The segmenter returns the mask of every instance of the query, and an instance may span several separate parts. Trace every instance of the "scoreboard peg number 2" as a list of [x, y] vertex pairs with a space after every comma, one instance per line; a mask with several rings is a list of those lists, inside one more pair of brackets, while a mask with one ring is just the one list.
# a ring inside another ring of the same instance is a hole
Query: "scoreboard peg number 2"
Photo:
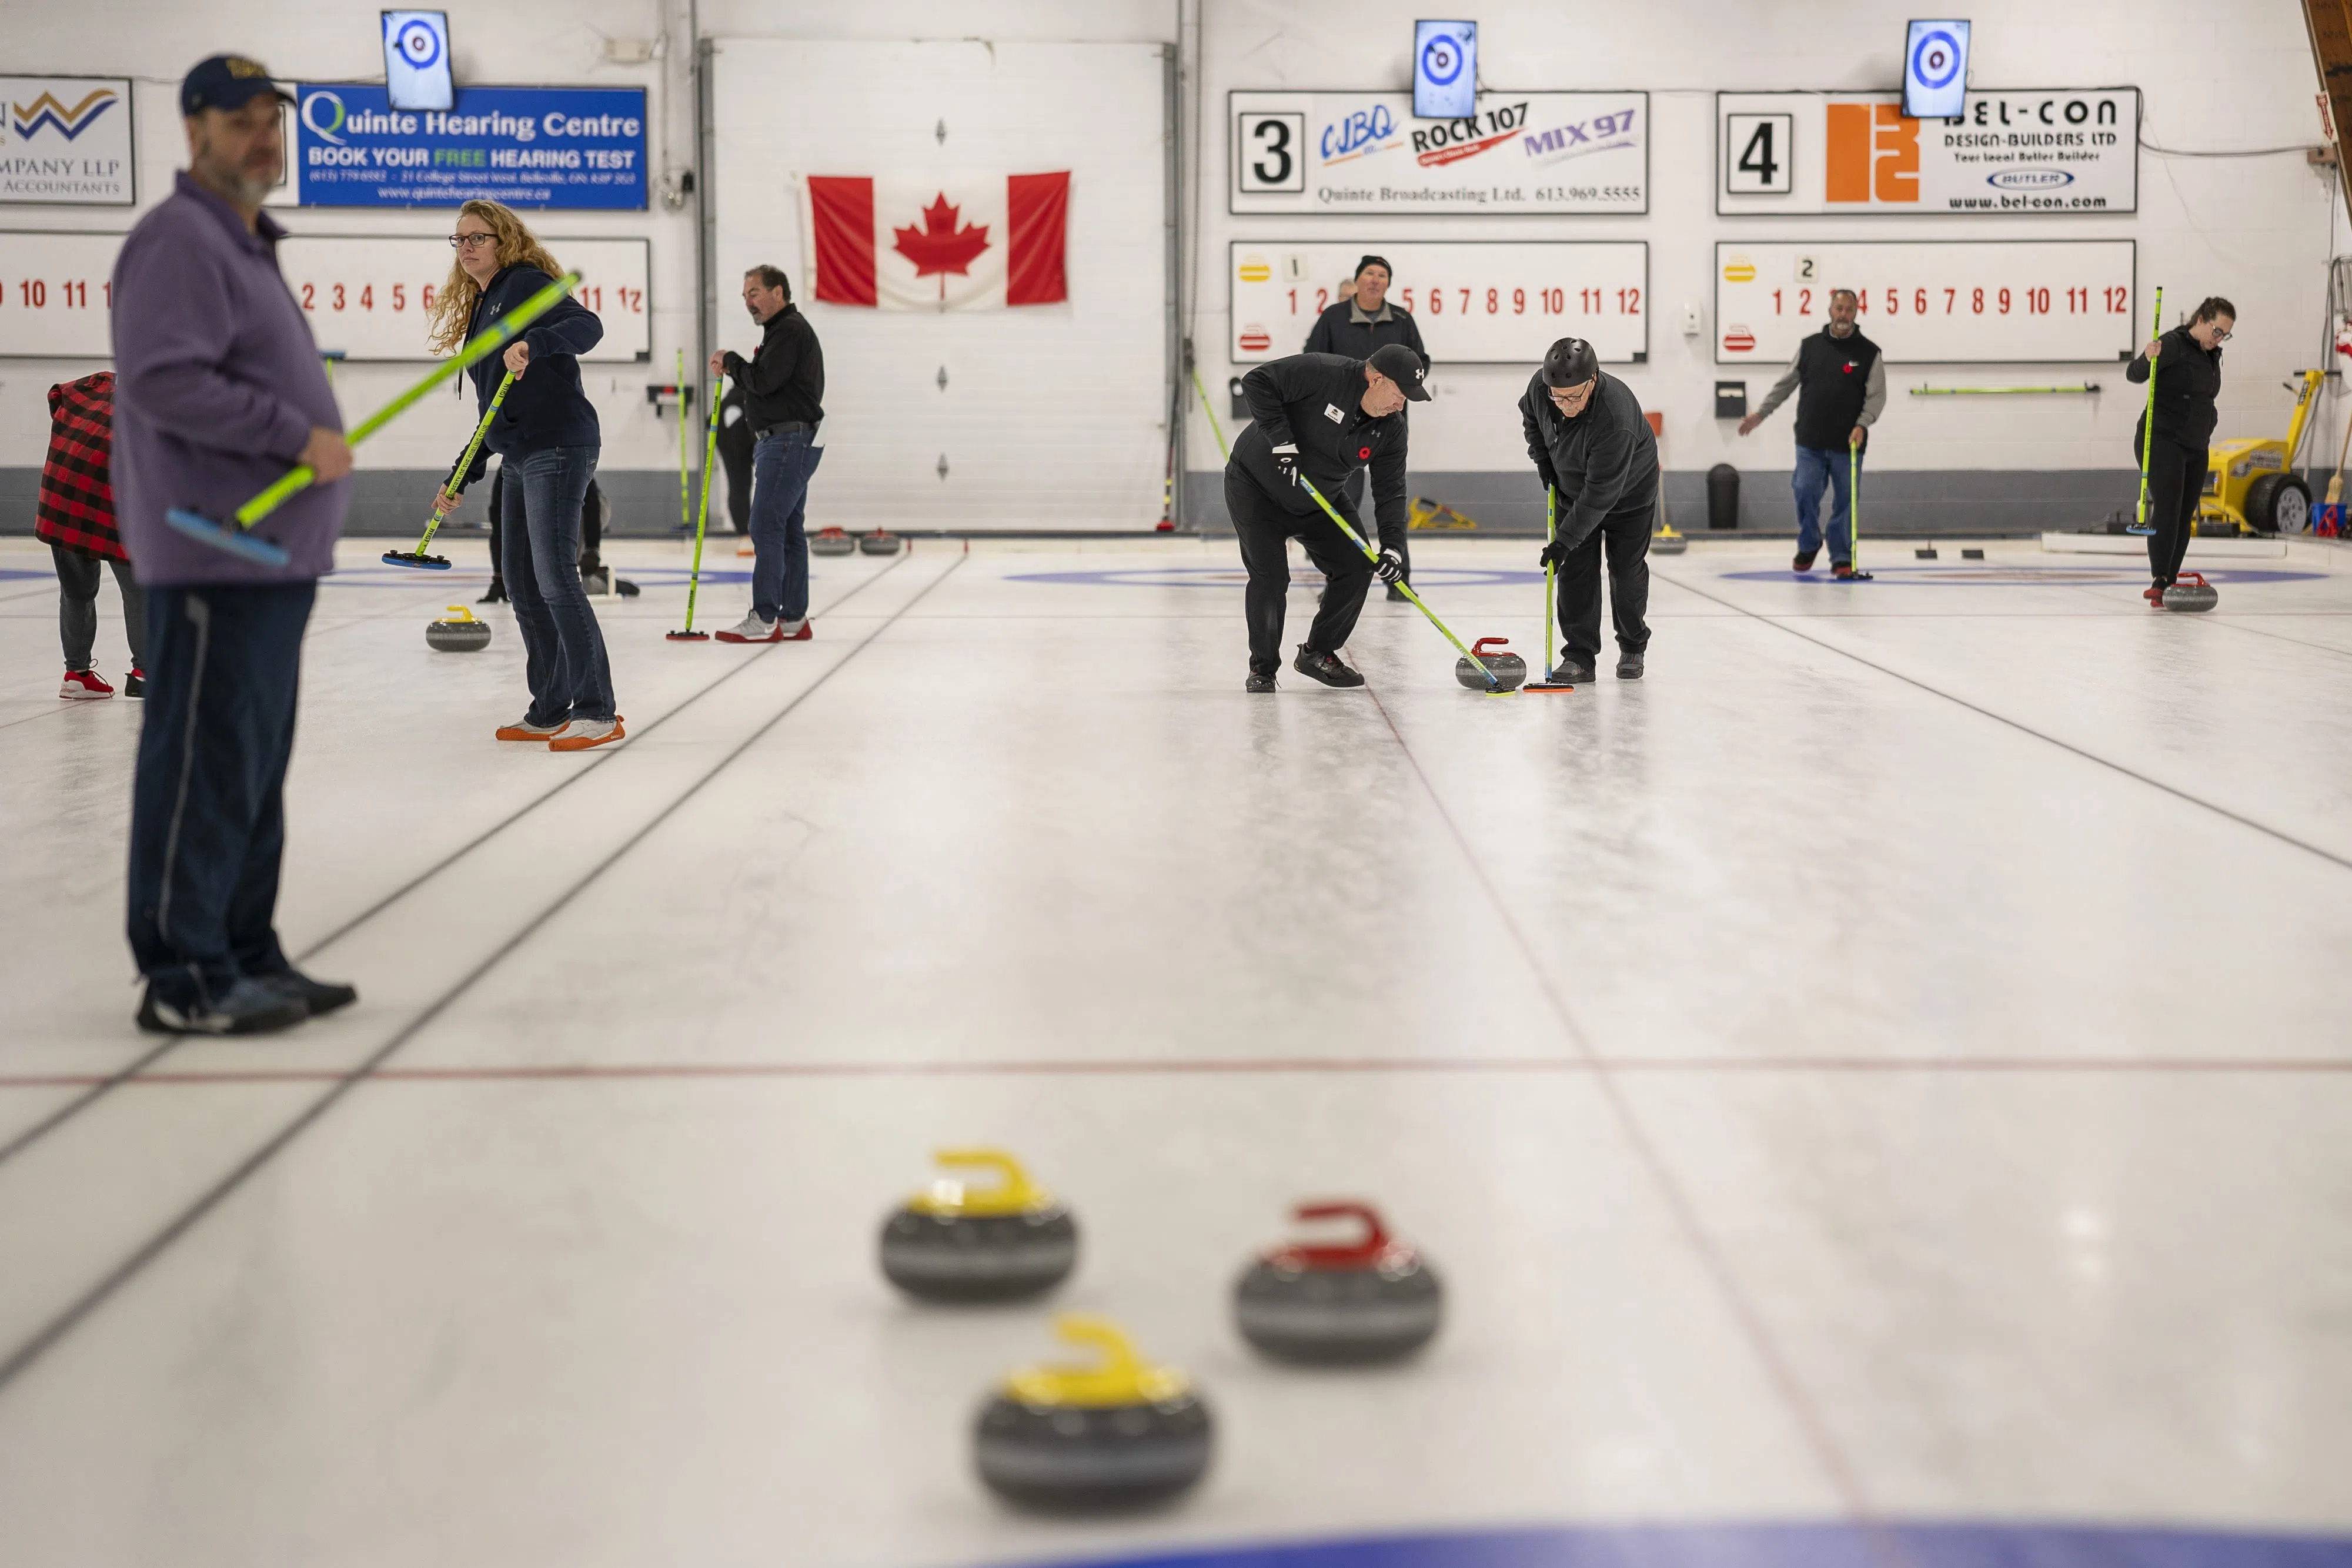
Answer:
[[1725, 115], [1726, 137], [1724, 172], [1724, 193], [1736, 195], [1784, 194], [1792, 193], [1793, 114], [1782, 113], [1735, 113]]

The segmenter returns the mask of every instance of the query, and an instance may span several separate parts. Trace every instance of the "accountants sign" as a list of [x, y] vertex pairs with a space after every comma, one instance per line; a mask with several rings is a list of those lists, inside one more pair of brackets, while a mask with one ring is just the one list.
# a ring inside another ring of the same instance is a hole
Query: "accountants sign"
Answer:
[[1235, 214], [1642, 214], [1647, 211], [1649, 103], [1646, 92], [1477, 94], [1475, 113], [1462, 119], [1415, 120], [1411, 93], [1237, 91], [1231, 94], [1232, 174], [1229, 210]]
[[0, 204], [132, 205], [134, 195], [131, 81], [127, 79], [0, 76]]
[[646, 205], [646, 96], [642, 89], [466, 88], [457, 90], [452, 110], [394, 110], [382, 85], [305, 84], [298, 89], [293, 160], [297, 199], [303, 205], [386, 207], [455, 205], [482, 196], [519, 208], [644, 209]]

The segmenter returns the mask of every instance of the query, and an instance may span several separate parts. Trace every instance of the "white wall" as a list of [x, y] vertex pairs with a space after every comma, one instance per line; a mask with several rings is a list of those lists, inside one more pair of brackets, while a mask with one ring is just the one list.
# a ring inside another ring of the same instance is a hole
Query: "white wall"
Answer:
[[[1899, 88], [1904, 12], [1869, 0], [1787, 0], [1772, 5], [1675, 0], [1612, 6], [1526, 3], [1463, 7], [1481, 23], [1481, 78], [1495, 89], [1647, 89], [1652, 95], [1652, 210], [1638, 219], [1239, 218], [1225, 214], [1229, 89], [1279, 88], [1408, 90], [1411, 25], [1432, 8], [1408, 0], [1353, 0], [1346, 5], [1252, 0], [1202, 0], [1195, 345], [1203, 381], [1221, 397], [1229, 331], [1223, 271], [1228, 239], [1312, 235], [1378, 243], [1382, 237], [1644, 238], [1651, 246], [1651, 362], [1618, 370], [1650, 408], [1664, 412], [1669, 468], [1788, 466], [1788, 414], [1742, 442], [1712, 417], [1713, 382], [1746, 378], [1756, 398], [1772, 376], [1713, 363], [1711, 330], [1686, 340], [1677, 327], [1681, 306], [1694, 302], [1712, 329], [1712, 249], [1717, 239], [2130, 237], [2138, 241], [2141, 290], [2164, 284], [2168, 303], [2222, 293], [2242, 312], [2227, 357], [2221, 435], [2283, 434], [2290, 398], [2277, 384], [2292, 369], [2320, 362], [2326, 259], [2342, 203], [2299, 155], [2217, 162], [2142, 155], [2139, 214], [2117, 217], [1725, 219], [1713, 214], [1715, 90]], [[1975, 85], [1984, 88], [2139, 86], [2147, 141], [2191, 150], [2315, 143], [2317, 78], [2296, 0], [1972, 0]], [[2069, 367], [1900, 367], [1872, 455], [1882, 469], [2116, 469], [2131, 465], [2129, 430], [2138, 413], [2113, 361], [2082, 369], [2112, 390], [2097, 399], [1909, 399], [1900, 389], [1925, 382], [2048, 382]], [[1463, 367], [1441, 372], [1442, 396], [1412, 418], [1415, 470], [1517, 470], [1528, 462], [1513, 405], [1544, 344], [1534, 342], [1527, 369]], [[1206, 422], [1194, 420], [1187, 465], [1197, 471], [1219, 465]]]
[[[2121, 218], [1728, 220], [1713, 215], [1713, 91], [1718, 89], [1886, 89], [1897, 82], [1901, 11], [1863, 0], [1787, 0], [1773, 5], [1678, 0], [1612, 7], [1511, 0], [1478, 6], [1486, 78], [1496, 88], [1644, 88], [1654, 95], [1653, 210], [1641, 219], [1489, 220], [1470, 232], [1516, 236], [1645, 238], [1652, 254], [1652, 362], [1628, 373], [1648, 405], [1665, 411], [1670, 466], [1777, 466], [1787, 461], [1785, 422], [1735, 446], [1712, 417], [1710, 340], [1685, 340], [1673, 324], [1685, 299], [1711, 310], [1710, 261], [1717, 238], [2125, 235], [2139, 241], [2141, 281], [2184, 299], [2222, 292], [2242, 310], [2227, 363], [2221, 434], [2273, 433], [2284, 424], [2284, 373], [2317, 359], [2325, 273], [2343, 205], [2297, 156], [2226, 161], [2141, 157], [2141, 212]], [[2137, 85], [2144, 90], [2146, 137], [2165, 146], [2215, 150], [2315, 142], [2316, 77], [2295, 0], [1974, 1], [1979, 86]], [[139, 76], [142, 197], [161, 193], [181, 157], [172, 90], [189, 63], [222, 47], [249, 50], [288, 78], [368, 78], [380, 73], [373, 5], [344, 0], [82, 0], [71, 5], [9, 7], [10, 70]], [[1428, 7], [1401, 0], [1200, 0], [1198, 225], [1190, 250], [1201, 277], [1193, 336], [1203, 379], [1216, 392], [1228, 375], [1222, 263], [1228, 239], [1298, 231], [1298, 220], [1227, 217], [1224, 93], [1238, 87], [1406, 88], [1411, 23]], [[687, 0], [509, 0], [452, 14], [461, 80], [646, 85], [672, 166], [691, 161]], [[703, 33], [742, 37], [1171, 40], [1178, 35], [1177, 0], [703, 0]], [[2080, 402], [1942, 400], [1927, 408], [1897, 393], [1874, 451], [1882, 468], [2122, 468], [2135, 411], [2121, 395]], [[691, 214], [551, 215], [550, 229], [649, 235], [655, 263], [654, 365], [591, 375], [605, 426], [607, 468], [674, 465], [675, 434], [646, 409], [642, 390], [695, 335]], [[1415, 418], [1415, 466], [1445, 470], [1514, 470], [1525, 462], [1509, 409], [1524, 374], [1464, 368], [1446, 374], [1446, 397]], [[0, 360], [0, 467], [39, 462], [43, 387], [89, 366]], [[436, 399], [368, 450], [369, 466], [428, 467], [444, 462], [466, 432], [463, 405]], [[446, 214], [306, 212], [289, 221], [312, 232], [438, 233]], [[1316, 219], [1310, 227], [1337, 238], [1448, 234], [1445, 219]], [[28, 207], [0, 210], [0, 226], [120, 227], [121, 214]], [[394, 366], [341, 371], [346, 407], [369, 407], [410, 372]], [[650, 67], [604, 64], [603, 39], [663, 37], [675, 47]], [[1192, 420], [1188, 467], [1218, 465], [1205, 421]], [[1970, 367], [1969, 380], [2049, 378], [2053, 368]], [[1907, 366], [1896, 382], [1953, 379]], [[2084, 371], [2119, 384], [2112, 363]]]

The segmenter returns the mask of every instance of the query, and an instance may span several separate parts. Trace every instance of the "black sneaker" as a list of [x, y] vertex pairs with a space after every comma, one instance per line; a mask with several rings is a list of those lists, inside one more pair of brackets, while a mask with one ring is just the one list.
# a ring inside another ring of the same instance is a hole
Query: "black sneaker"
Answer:
[[1339, 659], [1335, 653], [1313, 652], [1303, 643], [1298, 648], [1293, 668], [1328, 686], [1343, 688], [1360, 687], [1365, 684], [1363, 677]]
[[1570, 658], [1555, 667], [1551, 679], [1557, 683], [1576, 685], [1592, 685], [1598, 678], [1594, 663]]
[[1795, 555], [1792, 560], [1792, 570], [1801, 572], [1810, 571], [1815, 563], [1819, 551], [1817, 547], [1812, 549], [1801, 550]]
[[509, 596], [501, 576], [494, 575], [487, 591], [477, 602], [483, 603], [503, 602], [508, 601]]
[[127, 674], [122, 694], [127, 697], [143, 697], [144, 694], [143, 670], [134, 669]]
[[303, 1003], [249, 977], [240, 978], [225, 995], [212, 1001], [181, 1005], [159, 998], [151, 982], [136, 1016], [138, 1027], [150, 1032], [175, 1034], [234, 1035], [276, 1032], [304, 1021], [310, 1015]]
[[1643, 651], [1621, 651], [1621, 655], [1615, 669], [1616, 677], [1622, 680], [1637, 680], [1643, 677], [1644, 667], [1644, 654]]
[[1252, 671], [1245, 680], [1245, 691], [1254, 694], [1272, 693], [1277, 690], [1276, 678], [1274, 674]]
[[289, 967], [284, 970], [255, 977], [257, 982], [277, 995], [304, 1006], [306, 1017], [319, 1017], [356, 1002], [356, 988], [347, 984], [318, 981]]

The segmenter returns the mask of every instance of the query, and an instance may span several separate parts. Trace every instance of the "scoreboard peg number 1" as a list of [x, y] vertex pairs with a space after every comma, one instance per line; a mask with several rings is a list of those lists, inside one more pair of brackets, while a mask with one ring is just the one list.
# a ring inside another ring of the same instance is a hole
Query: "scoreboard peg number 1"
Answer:
[[1726, 131], [1724, 193], [1731, 195], [1783, 194], [1792, 193], [1793, 114], [1785, 113], [1736, 113], [1725, 115]]

